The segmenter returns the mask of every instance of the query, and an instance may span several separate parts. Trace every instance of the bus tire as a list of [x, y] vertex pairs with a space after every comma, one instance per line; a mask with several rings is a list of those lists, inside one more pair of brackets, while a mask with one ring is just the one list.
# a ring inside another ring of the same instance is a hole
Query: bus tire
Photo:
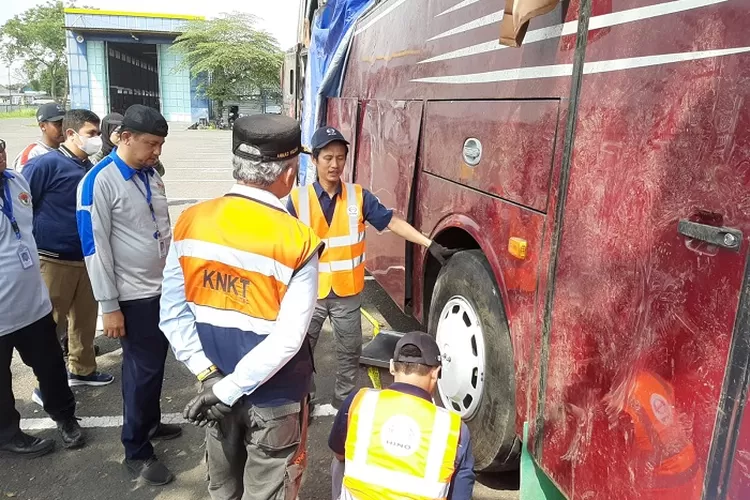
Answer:
[[433, 292], [428, 317], [428, 332], [437, 338], [443, 357], [443, 366], [435, 399], [438, 403], [461, 413], [470, 430], [476, 471], [497, 471], [517, 469], [521, 443], [515, 432], [515, 376], [511, 338], [503, 303], [489, 263], [480, 250], [468, 250], [456, 253], [440, 270]]

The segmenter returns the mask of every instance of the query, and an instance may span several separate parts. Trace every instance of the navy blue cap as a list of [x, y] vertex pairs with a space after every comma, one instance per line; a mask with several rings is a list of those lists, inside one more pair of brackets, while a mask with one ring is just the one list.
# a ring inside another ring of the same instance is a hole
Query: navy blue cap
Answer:
[[161, 137], [167, 137], [168, 133], [168, 123], [162, 114], [156, 109], [146, 106], [138, 104], [134, 104], [127, 109], [121, 123], [123, 129], [127, 129], [142, 133], [155, 135]]
[[323, 148], [333, 142], [342, 142], [347, 145], [350, 143], [344, 138], [343, 134], [335, 128], [326, 126], [317, 129], [313, 135], [311, 141], [311, 148], [314, 150]]
[[[393, 362], [401, 362], [414, 363], [434, 367], [441, 366], [442, 359], [439, 348], [434, 337], [426, 333], [417, 331], [413, 331], [403, 335], [403, 336], [397, 343], [394, 351]], [[401, 353], [403, 347], [409, 345], [415, 346], [420, 352], [420, 356], [406, 356]]]
[[60, 104], [52, 102], [54, 103], [48, 103], [43, 105], [38, 108], [36, 116], [39, 123], [46, 122], [53, 122], [62, 121], [65, 114], [65, 110]]

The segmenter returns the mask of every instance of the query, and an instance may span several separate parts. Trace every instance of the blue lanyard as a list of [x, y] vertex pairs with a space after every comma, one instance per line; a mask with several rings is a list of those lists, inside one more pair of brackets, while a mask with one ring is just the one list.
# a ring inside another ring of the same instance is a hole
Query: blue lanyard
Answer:
[[144, 193], [141, 189], [137, 182], [133, 179], [137, 188], [145, 198], [150, 211], [153, 223], [154, 223], [155, 231], [153, 235], [155, 239], [159, 239], [161, 235], [159, 230], [154, 208], [152, 202], [152, 193], [149, 180], [148, 178], [148, 174], [142, 171], [136, 173], [137, 177], [141, 179], [145, 187], [146, 192]]
[[13, 207], [10, 189], [9, 180], [5, 177], [1, 178], [4, 188], [3, 193], [3, 205], [1, 209], [2, 213], [7, 217], [16, 236], [17, 240], [21, 241], [21, 233], [13, 212]]

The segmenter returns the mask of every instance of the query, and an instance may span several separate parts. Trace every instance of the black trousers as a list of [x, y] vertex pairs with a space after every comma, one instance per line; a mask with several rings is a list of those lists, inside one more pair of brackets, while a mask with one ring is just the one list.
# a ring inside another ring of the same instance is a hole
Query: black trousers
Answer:
[[20, 415], [15, 408], [15, 400], [12, 388], [11, 362], [14, 348], [18, 351], [24, 363], [32, 369], [37, 379], [44, 404], [44, 409], [54, 421], [60, 421], [75, 416], [75, 398], [68, 385], [67, 373], [60, 344], [57, 339], [55, 323], [51, 313], [36, 322], [15, 332], [0, 337], [0, 443], [8, 442], [19, 429]]
[[159, 296], [152, 298], [120, 302], [120, 307], [125, 319], [125, 336], [120, 340], [123, 351], [122, 368], [123, 424], [121, 439], [125, 449], [126, 458], [143, 460], [152, 457], [154, 453], [150, 440], [150, 436], [160, 423], [161, 415], [160, 400], [164, 375], [164, 366], [169, 345], [165, 336], [159, 328]]

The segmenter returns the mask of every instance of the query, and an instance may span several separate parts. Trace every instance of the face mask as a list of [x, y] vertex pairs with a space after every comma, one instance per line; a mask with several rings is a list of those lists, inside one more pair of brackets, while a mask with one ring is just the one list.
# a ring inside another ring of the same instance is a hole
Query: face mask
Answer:
[[80, 149], [88, 155], [91, 156], [97, 153], [101, 150], [102, 146], [102, 139], [100, 136], [90, 137], [84, 137], [77, 134], [81, 142]]

